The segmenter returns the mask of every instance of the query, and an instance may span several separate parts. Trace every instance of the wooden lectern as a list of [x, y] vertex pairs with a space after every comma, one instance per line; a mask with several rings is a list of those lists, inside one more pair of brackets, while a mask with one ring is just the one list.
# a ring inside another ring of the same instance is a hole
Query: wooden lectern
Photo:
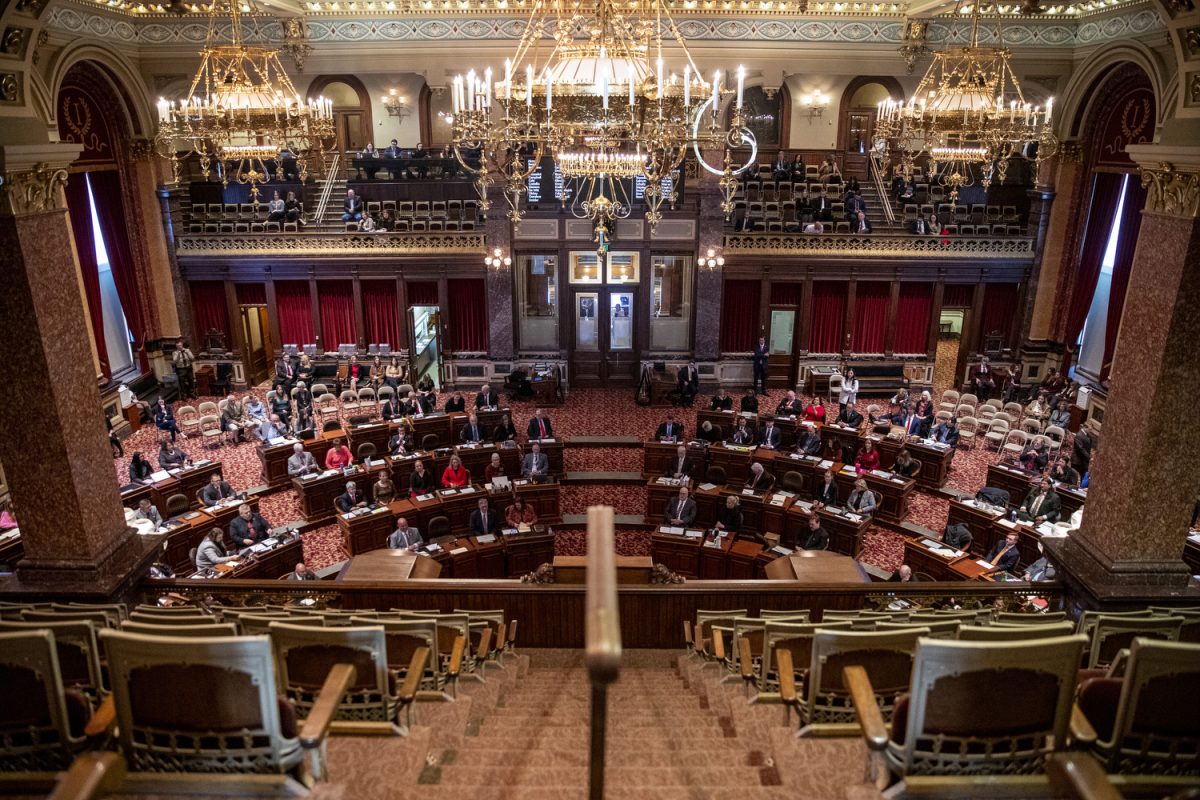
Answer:
[[341, 570], [336, 580], [343, 582], [378, 582], [416, 580], [437, 578], [440, 574], [442, 567], [434, 558], [415, 554], [406, 550], [381, 549], [368, 552], [351, 558]]

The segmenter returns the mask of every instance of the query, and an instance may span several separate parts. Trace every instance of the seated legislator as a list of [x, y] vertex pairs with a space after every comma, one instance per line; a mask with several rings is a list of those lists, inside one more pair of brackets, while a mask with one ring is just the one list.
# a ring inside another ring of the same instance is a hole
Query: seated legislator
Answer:
[[195, 565], [197, 572], [203, 572], [212, 568], [217, 565], [233, 560], [236, 556], [227, 556], [221, 543], [224, 537], [220, 528], [212, 528], [204, 537], [196, 548]]
[[808, 516], [808, 527], [804, 532], [800, 545], [801, 549], [806, 550], [829, 550], [829, 537], [827, 532], [821, 525], [820, 516], [814, 513]]
[[957, 418], [953, 417], [935, 427], [931, 433], [931, 437], [936, 443], [945, 444], [953, 448], [958, 446], [959, 438], [959, 431], [957, 425]]
[[984, 560], [993, 565], [989, 572], [1008, 571], [1016, 568], [1020, 558], [1020, 552], [1018, 547], [1019, 535], [1016, 531], [1011, 531], [1006, 534], [1004, 541], [998, 541], [987, 555]]
[[386, 470], [380, 472], [379, 477], [376, 481], [371, 490], [372, 500], [375, 504], [384, 505], [390, 504], [395, 498], [396, 494], [395, 486]]
[[807, 456], [819, 457], [823, 450], [823, 441], [818, 430], [814, 428], [804, 428], [804, 432], [798, 437], [794, 452]]
[[819, 506], [823, 507], [828, 506], [837, 506], [839, 499], [839, 492], [832, 470], [825, 470], [822, 482], [817, 487], [816, 492], [815, 503]]
[[390, 456], [395, 457], [402, 457], [407, 456], [415, 452], [411, 436], [407, 427], [402, 425], [391, 436], [388, 441], [388, 451]]
[[772, 419], [767, 419], [762, 429], [759, 434], [758, 443], [763, 448], [772, 450], [776, 449], [780, 446], [782, 438], [781, 432]]
[[968, 526], [961, 523], [946, 526], [941, 541], [948, 546], [956, 549], [965, 551], [969, 550], [973, 541], [973, 537]]
[[501, 528], [501, 520], [499, 514], [490, 509], [487, 498], [481, 498], [478, 502], [478, 508], [470, 515], [469, 527], [470, 535], [479, 536], [498, 533]]
[[381, 418], [386, 421], [394, 420], [405, 416], [409, 413], [405, 401], [392, 394], [381, 408]]
[[499, 424], [493, 429], [491, 438], [493, 442], [497, 443], [508, 442], [515, 442], [517, 437], [517, 431], [512, 422], [509, 414], [504, 414]]
[[697, 515], [697, 506], [694, 500], [690, 498], [687, 486], [681, 486], [678, 495], [669, 501], [664, 513], [664, 525], [677, 527], [691, 525]]
[[875, 448], [873, 440], [866, 439], [863, 446], [859, 451], [855, 460], [855, 466], [857, 474], [861, 474], [879, 469], [880, 461], [879, 451]]
[[490, 408], [495, 408], [499, 406], [500, 402], [500, 397], [488, 384], [484, 384], [481, 388], [480, 392], [475, 396], [474, 406], [477, 409]]
[[838, 416], [838, 422], [845, 426], [857, 429], [862, 424], [863, 418], [861, 414], [856, 410], [854, 402], [848, 402], [841, 411]]
[[267, 443], [274, 439], [286, 437], [286, 429], [279, 415], [272, 412], [266, 422], [259, 426], [254, 435], [263, 442]]
[[743, 515], [740, 505], [740, 498], [736, 495], [728, 495], [725, 502], [718, 511], [718, 519], [715, 527], [719, 530], [726, 531], [732, 534], [740, 533], [743, 523]]
[[330, 469], [341, 470], [353, 463], [352, 454], [341, 438], [335, 439], [326, 455], [325, 462], [326, 469]]
[[319, 469], [312, 454], [306, 451], [301, 443], [298, 442], [293, 445], [293, 453], [289, 458], [287, 463], [288, 473], [289, 477], [296, 477], [317, 472]]
[[907, 448], [902, 447], [898, 452], [891, 471], [898, 476], [908, 478], [913, 476], [918, 470], [920, 466], [920, 462], [913, 458]]
[[738, 445], [751, 445], [755, 443], [756, 439], [754, 430], [749, 424], [745, 417], [738, 417], [737, 425], [730, 437], [731, 442]]
[[935, 410], [927, 392], [925, 392], [914, 407], [907, 429], [908, 435], [924, 438], [928, 437], [931, 429]]
[[173, 469], [180, 469], [191, 463], [191, 459], [187, 455], [178, 445], [173, 442], [164, 441], [160, 445], [160, 451], [158, 457], [158, 461], [161, 469], [169, 471]]
[[347, 513], [357, 508], [361, 508], [367, 506], [367, 499], [364, 495], [358, 488], [356, 482], [352, 481], [348, 481], [345, 485], [345, 491], [335, 499], [335, 505], [340, 513]]
[[270, 537], [270, 525], [261, 515], [253, 511], [248, 504], [242, 504], [238, 510], [238, 516], [231, 521], [229, 529], [229, 536], [236, 547], [247, 547], [265, 540]]
[[1053, 523], [1059, 520], [1061, 512], [1061, 500], [1052, 487], [1051, 479], [1047, 476], [1042, 478], [1036, 487], [1031, 490], [1020, 507], [1017, 514], [1017, 521], [1038, 524], [1046, 521]]
[[139, 484], [148, 483], [153, 472], [153, 468], [149, 461], [146, 460], [140, 451], [134, 453], [128, 469], [129, 477], [130, 482]]
[[210, 477], [209, 483], [201, 490], [201, 499], [206, 507], [212, 507], [226, 500], [234, 498], [236, 494], [228, 483], [222, 477], [220, 473], [213, 473]]
[[723, 411], [732, 410], [733, 404], [733, 399], [727, 393], [724, 387], [720, 386], [716, 394], [711, 400], [710, 405], [710, 410], [719, 411]]
[[397, 527], [393, 533], [389, 535], [386, 545], [390, 549], [414, 549], [424, 543], [418, 528], [410, 527], [406, 518], [400, 517], [397, 521]]
[[720, 439], [719, 434], [710, 421], [705, 420], [700, 426], [697, 436], [699, 440], [711, 445]]
[[546, 439], [554, 437], [553, 428], [550, 420], [545, 414], [543, 409], [537, 408], [527, 427], [527, 435], [530, 440], [539, 439]]
[[854, 483], [854, 488], [847, 501], [847, 508], [851, 511], [866, 516], [870, 516], [874, 513], [877, 503], [875, 495], [868, 487], [866, 481], [860, 478]]
[[163, 521], [158, 509], [154, 506], [149, 498], [142, 498], [139, 502], [138, 510], [134, 513], [134, 518], [140, 520], [147, 520], [154, 524], [155, 529], [163, 525]]
[[795, 417], [800, 416], [803, 412], [802, 402], [798, 400], [795, 391], [789, 390], [784, 398], [777, 407], [775, 415], [781, 417]]
[[668, 413], [667, 420], [660, 424], [656, 430], [655, 434], [655, 438], [659, 440], [666, 440], [675, 441], [682, 440], [684, 436], [684, 427], [683, 423], [677, 420], [674, 413]]
[[297, 412], [293, 420], [291, 432], [293, 436], [303, 438], [311, 438], [315, 431], [315, 418], [311, 407], [298, 407]]
[[1054, 481], [1068, 488], [1078, 488], [1080, 483], [1080, 474], [1070, 464], [1068, 459], [1064, 456], [1060, 455], [1056, 460], [1049, 473], [1049, 477]]
[[302, 562], [297, 562], [293, 571], [287, 575], [287, 580], [300, 581], [320, 580], [318, 574], [310, 569]]
[[463, 428], [460, 433], [460, 442], [467, 444], [473, 444], [482, 442], [486, 438], [487, 432], [478, 422], [476, 414], [472, 412], [468, 418], [468, 422]]
[[693, 459], [689, 458], [687, 447], [681, 444], [677, 446], [675, 456], [666, 459], [666, 467], [664, 471], [667, 477], [679, 480], [691, 478], [696, 469], [696, 465]]
[[764, 493], [770, 491], [775, 481], [774, 475], [766, 472], [761, 463], [756, 462], [751, 464], [749, 476], [744, 486], [745, 489], [750, 489], [757, 493]]
[[806, 406], [804, 412], [804, 417], [805, 421], [814, 422], [824, 424], [826, 417], [826, 411], [823, 398], [817, 397]]
[[411, 497], [428, 494], [434, 491], [436, 484], [435, 478], [431, 471], [426, 470], [422, 461], [418, 460], [414, 462], [414, 470], [410, 477], [409, 493]]
[[451, 456], [450, 460], [441, 477], [442, 488], [452, 488], [456, 489], [469, 485], [470, 481], [470, 473], [462, 464], [461, 460], [457, 454]]
[[739, 408], [741, 413], [757, 414], [759, 410], [759, 402], [753, 388], [747, 388], [740, 401]]
[[505, 512], [505, 522], [509, 528], [517, 528], [522, 525], [531, 526], [537, 523], [538, 518], [535, 510], [531, 505], [527, 504], [522, 497], [517, 496]]
[[522, 476], [534, 483], [538, 484], [550, 481], [548, 456], [541, 452], [540, 444], [535, 441], [531, 447], [531, 451], [525, 455], [522, 464]]
[[453, 412], [465, 412], [465, 399], [461, 392], [456, 392], [448, 398], [443, 409], [448, 413]]
[[489, 464], [485, 467], [484, 477], [485, 483], [491, 484], [493, 477], [506, 477], [506, 471], [499, 454], [494, 452], [491, 456]]

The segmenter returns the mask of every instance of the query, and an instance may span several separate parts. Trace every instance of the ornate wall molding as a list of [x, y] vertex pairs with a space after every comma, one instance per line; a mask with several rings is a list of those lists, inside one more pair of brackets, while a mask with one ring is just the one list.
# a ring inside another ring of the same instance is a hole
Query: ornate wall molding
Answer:
[[444, 233], [407, 234], [385, 233], [359, 235], [351, 234], [307, 234], [290, 236], [236, 235], [180, 236], [177, 240], [177, 253], [182, 258], [189, 256], [256, 256], [285, 257], [294, 255], [335, 257], [353, 255], [368, 256], [426, 255], [432, 253], [476, 254], [483, 256], [485, 237], [482, 232]]
[[1033, 260], [1033, 238], [1026, 237], [986, 238], [932, 236], [921, 238], [909, 236], [887, 237], [823, 234], [819, 235], [787, 234], [737, 234], [725, 236], [724, 247], [726, 258], [732, 253], [760, 255], [801, 255], [853, 257], [876, 257], [919, 256], [931, 258], [961, 258], [968, 256], [973, 259]]
[[31, 168], [5, 173], [3, 185], [3, 210], [14, 215], [20, 215], [62, 210], [66, 208], [64, 190], [68, 173], [66, 169], [39, 162]]
[[1161, 162], [1155, 167], [1141, 167], [1141, 182], [1143, 187], [1147, 189], [1145, 211], [1188, 219], [1200, 218], [1200, 171], [1179, 171], [1172, 163]]

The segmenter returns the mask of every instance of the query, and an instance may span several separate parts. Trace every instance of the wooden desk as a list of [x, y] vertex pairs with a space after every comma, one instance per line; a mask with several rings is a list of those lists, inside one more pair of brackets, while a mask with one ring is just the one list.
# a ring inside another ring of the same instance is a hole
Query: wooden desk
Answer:
[[703, 445], [686, 443], [664, 443], [657, 440], [648, 440], [643, 445], [643, 478], [653, 478], [667, 474], [666, 464], [668, 460], [672, 466], [672, 471], [677, 458], [677, 447], [682, 444], [687, 448], [687, 458], [694, 462], [693, 479], [698, 481], [704, 477], [706, 472], [707, 450]]
[[179, 470], [173, 473], [166, 479], [150, 484], [151, 500], [160, 511], [165, 513], [168, 498], [175, 494], [182, 494], [187, 498], [190, 508], [196, 508], [200, 505], [196, 493], [208, 483], [213, 473], [223, 473], [221, 460], [199, 459], [191, 466]]
[[[501, 422], [503, 415], [510, 415], [511, 421], [511, 408], [504, 406], [493, 410], [479, 410], [475, 412], [479, 425], [486, 434], [485, 438], [490, 438], [492, 430]], [[462, 430], [469, 424], [469, 414], [471, 410], [469, 407], [467, 412], [453, 412], [449, 415], [451, 420], [451, 444], [459, 444]], [[514, 427], [516, 427], [516, 421], [513, 421]], [[468, 403], [473, 402], [469, 398]]]
[[529, 385], [533, 393], [533, 397], [535, 404], [542, 407], [562, 405], [563, 400], [557, 368], [548, 375], [539, 375], [530, 379]]
[[[618, 584], [629, 585], [649, 585], [653, 570], [653, 559], [649, 556], [619, 556], [615, 557]], [[553, 565], [556, 584], [586, 584], [586, 572], [587, 560], [586, 556], [554, 556]]]
[[[153, 496], [150, 485], [146, 484], [136, 484], [132, 483], [124, 486], [120, 489], [121, 502], [124, 507], [136, 509], [143, 498], [148, 498], [153, 500]], [[165, 511], [164, 507], [160, 512]]]
[[[229, 550], [233, 549], [233, 544], [228, 535], [229, 524], [237, 514], [242, 501], [233, 501], [220, 506], [204, 509], [193, 509], [180, 516], [165, 521], [166, 535], [166, 546], [161, 560], [171, 566], [176, 573], [182, 575], [195, 571], [190, 554], [191, 549], [199, 546], [204, 536], [213, 528], [218, 528], [222, 533], [222, 546]], [[259, 511], [258, 498], [253, 498], [247, 501], [254, 513]]]
[[[465, 535], [468, 531], [472, 512], [478, 509], [478, 501], [485, 498], [490, 500], [490, 496], [482, 486], [476, 483], [458, 490], [445, 489], [437, 492], [442, 505], [442, 514], [449, 519], [452, 532], [457, 536]], [[497, 507], [489, 502], [490, 510], [497, 515], [498, 519], [503, 520], [503, 509]]]
[[990, 464], [987, 468], [986, 486], [1001, 489], [1008, 492], [1010, 496], [1010, 506], [1015, 507], [1019, 506], [1030, 491], [1035, 475], [1019, 467], [1006, 464]]
[[490, 441], [473, 446], [467, 445], [459, 445], [453, 449], [474, 480], [480, 483], [484, 483], [484, 474], [493, 454], [499, 453], [507, 478], [514, 479], [520, 477], [522, 457], [518, 447], [512, 442], [508, 446], [500, 447]]
[[932, 489], [939, 489], [946, 484], [951, 463], [955, 452], [954, 448], [926, 444], [919, 440], [911, 439], [903, 443], [885, 437], [877, 443], [881, 453], [881, 466], [889, 470], [894, 463], [896, 455], [902, 447], [907, 447], [911, 456], [922, 464], [921, 469], [916, 479], [917, 484], [923, 488]]
[[789, 556], [776, 559], [765, 566], [766, 578], [774, 580], [792, 580], [813, 584], [836, 583], [870, 583], [870, 577], [854, 559], [826, 551], [798, 551]]
[[555, 540], [553, 531], [546, 525], [538, 524], [531, 527], [530, 531], [525, 533], [507, 534], [502, 537], [506, 552], [506, 570], [509, 577], [518, 578], [536, 570], [543, 564], [550, 563], [555, 560]]
[[907, 518], [909, 499], [916, 484], [916, 480], [890, 475], [885, 478], [873, 472], [867, 472], [860, 476], [852, 465], [846, 465], [839, 468], [835, 475], [835, 481], [838, 487], [839, 498], [848, 498], [854, 489], [854, 484], [859, 477], [863, 478], [876, 497], [877, 506], [875, 515], [881, 519], [898, 524]]
[[963, 580], [972, 580], [995, 581], [991, 574], [986, 574], [988, 569], [980, 565], [976, 560], [969, 558], [963, 558], [953, 563], [950, 567], [950, 571]]
[[721, 429], [721, 439], [730, 439], [736, 427], [738, 417], [746, 418], [749, 426], [757, 432], [758, 426], [758, 418], [756, 414], [743, 414], [734, 410], [726, 411], [714, 411], [710, 409], [703, 409], [697, 412], [697, 430], [692, 435], [699, 436], [699, 430], [705, 421], [710, 422], [713, 427]]
[[286, 486], [290, 480], [287, 469], [287, 461], [293, 453], [293, 447], [294, 441], [290, 440], [280, 444], [272, 445], [260, 442], [255, 447], [261, 466], [261, 481], [273, 490]]
[[705, 580], [717, 580], [729, 578], [729, 554], [734, 542], [734, 535], [725, 535], [713, 541], [719, 542], [719, 547], [701, 546], [698, 556], [698, 570], [699, 578]]
[[340, 571], [336, 580], [343, 582], [384, 582], [388, 581], [429, 579], [438, 577], [442, 570], [441, 565], [434, 559], [425, 555], [412, 553], [406, 550], [384, 550], [375, 551], [352, 558]]
[[223, 578], [269, 580], [276, 580], [294, 571], [296, 564], [303, 560], [302, 541], [300, 535], [294, 535], [272, 549], [256, 555], [251, 559], [243, 557], [237, 566], [231, 570], [222, 572], [218, 577]]
[[[905, 551], [904, 562], [916, 573], [922, 573], [935, 581], [962, 580], [962, 575], [951, 570], [952, 565], [960, 560], [972, 560], [968, 554], [955, 550], [956, 555], [938, 552], [926, 542], [931, 540], [910, 537], [905, 539]], [[933, 542], [934, 547], [941, 543]]]
[[[336, 522], [343, 541], [343, 548], [347, 555], [352, 556], [386, 547], [387, 539], [396, 526], [396, 517], [389, 506], [378, 506], [337, 515]], [[415, 526], [415, 521], [409, 520], [410, 526]]]
[[993, 513], [977, 505], [972, 501], [964, 501], [951, 499], [947, 524], [966, 524], [972, 535], [971, 553], [979, 555], [989, 552], [997, 540], [1003, 538], [1004, 534], [998, 530], [996, 522], [1003, 514]]
[[[825, 446], [824, 454], [833, 460], [848, 463], [852, 463], [858, 451], [861, 448], [864, 436], [860, 435], [859, 429], [843, 426], [838, 423], [834, 422], [823, 425], [821, 429], [822, 440]], [[885, 455], [881, 451], [881, 464]]]
[[346, 431], [347, 444], [356, 461], [359, 460], [359, 446], [365, 443], [370, 443], [374, 445], [377, 455], [382, 457], [388, 455], [388, 444], [394, 429], [400, 426], [385, 422], [376, 421], [349, 427]]
[[[823, 508], [818, 511], [822, 526], [829, 535], [829, 551], [857, 557], [861, 549], [863, 535], [871, 523], [870, 518], [866, 517], [855, 519], [844, 513], [838, 513], [827, 508]], [[785, 518], [785, 528], [781, 537], [781, 544], [788, 549], [797, 548], [807, 535], [808, 527], [808, 518], [814, 507], [806, 500], [797, 500], [787, 510]]]
[[[751, 540], [742, 539], [734, 542], [728, 552], [728, 578], [732, 580], [746, 580], [760, 577], [758, 573], [758, 561], [765, 548], [760, 544]], [[702, 552], [710, 550], [713, 548], [702, 548]]]
[[365, 469], [359, 466], [355, 466], [345, 471], [328, 471], [313, 475], [293, 478], [292, 485], [297, 494], [304, 519], [309, 522], [327, 519], [335, 515], [334, 500], [345, 491], [345, 484], [350, 481], [354, 481], [363, 495], [369, 498], [371, 487], [377, 478], [378, 473], [387, 468], [386, 461], [383, 465]]
[[662, 564], [672, 571], [689, 578], [697, 578], [699, 574], [699, 560], [703, 538], [703, 531], [695, 528], [689, 529], [696, 535], [690, 536], [679, 534], [667, 533], [660, 526], [652, 535], [652, 551], [651, 555], [653, 562]]
[[425, 437], [432, 434], [436, 439], [435, 447], [449, 447], [457, 443], [457, 439], [453, 438], [451, 416], [444, 412], [438, 411], [430, 414], [411, 417], [413, 442], [416, 447], [425, 448], [424, 441]]
[[429, 523], [434, 517], [442, 515], [442, 504], [436, 493], [423, 499], [403, 497], [389, 504], [389, 508], [397, 524], [400, 518], [404, 518], [410, 526], [415, 527], [420, 531], [427, 541], [429, 541], [428, 533]]
[[[547, 524], [560, 523], [562, 519], [560, 504], [560, 486], [556, 483], [547, 483], [537, 484], [519, 479], [513, 482], [515, 496], [520, 496], [526, 504], [532, 507], [537, 515], [539, 524]], [[507, 511], [507, 506], [501, 511]]]
[[725, 471], [727, 484], [734, 487], [739, 487], [745, 483], [748, 477], [749, 468], [754, 458], [756, 448], [716, 443], [709, 447], [709, 461], [710, 467], [721, 466]]

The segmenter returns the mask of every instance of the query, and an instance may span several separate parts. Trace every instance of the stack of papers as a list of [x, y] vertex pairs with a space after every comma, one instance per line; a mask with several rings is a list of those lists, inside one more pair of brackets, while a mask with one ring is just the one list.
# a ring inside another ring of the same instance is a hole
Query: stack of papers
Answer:
[[975, 561], [976, 564], [985, 569], [991, 569], [995, 566], [988, 561], [981, 559]]
[[467, 486], [458, 491], [462, 494], [467, 494], [475, 492], [476, 490], [474, 486]]
[[701, 530], [686, 529], [684, 532], [685, 537], [690, 538], [701, 538], [705, 533]]
[[699, 489], [707, 491], [714, 489], [716, 485], [712, 483], [705, 483], [698, 486]]
[[820, 461], [817, 467], [823, 470], [828, 469], [833, 466], [833, 461], [828, 459]]
[[786, 548], [782, 546], [775, 546], [770, 549], [770, 552], [773, 552], [783, 556], [787, 556], [792, 554], [793, 550]]
[[495, 535], [491, 534], [487, 534], [476, 537], [476, 542], [486, 544], [496, 541]]
[[932, 552], [940, 556], [947, 558], [956, 558], [962, 556], [963, 552], [950, 547], [941, 543], [926, 538], [921, 540], [921, 544]]
[[450, 555], [456, 555], [465, 553], [469, 552], [468, 548], [464, 547], [459, 547], [449, 551]]
[[680, 527], [664, 526], [660, 528], [662, 533], [676, 535], [683, 535], [684, 529]]

